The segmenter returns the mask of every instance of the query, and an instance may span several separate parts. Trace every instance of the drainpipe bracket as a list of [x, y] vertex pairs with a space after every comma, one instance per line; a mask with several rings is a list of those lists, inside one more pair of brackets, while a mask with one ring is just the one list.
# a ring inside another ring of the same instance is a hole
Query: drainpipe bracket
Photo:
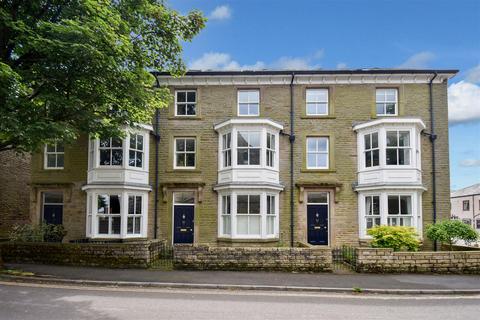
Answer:
[[296, 138], [295, 135], [289, 135], [289, 140], [292, 144], [294, 142]]

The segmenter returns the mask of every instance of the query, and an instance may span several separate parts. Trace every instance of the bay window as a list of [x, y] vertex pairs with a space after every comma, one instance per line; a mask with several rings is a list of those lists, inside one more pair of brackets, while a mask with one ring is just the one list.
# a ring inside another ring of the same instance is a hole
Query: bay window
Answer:
[[278, 222], [279, 218], [278, 209], [278, 193], [266, 191], [250, 192], [246, 192], [240, 189], [221, 192], [219, 198], [219, 236], [237, 239], [269, 239], [278, 237]]
[[147, 211], [148, 191], [141, 191], [120, 188], [116, 189], [87, 189], [87, 208], [86, 231], [87, 237], [96, 238], [119, 238], [146, 237]]
[[243, 131], [239, 131], [237, 137], [237, 165], [260, 165], [260, 132]]
[[373, 227], [383, 225], [413, 227], [421, 233], [422, 223], [421, 213], [422, 191], [412, 190], [413, 191], [380, 189], [376, 191], [361, 191], [359, 195], [359, 210], [360, 216], [359, 220], [361, 237], [368, 237], [367, 231]]

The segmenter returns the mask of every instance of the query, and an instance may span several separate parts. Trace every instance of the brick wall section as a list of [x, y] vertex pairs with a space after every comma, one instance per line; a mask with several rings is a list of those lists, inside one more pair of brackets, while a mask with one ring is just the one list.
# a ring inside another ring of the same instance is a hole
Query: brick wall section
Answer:
[[120, 243], [110, 243], [106, 244], [96, 243], [81, 243], [77, 244], [71, 243], [14, 243], [8, 242], [0, 243], [0, 250], [1, 256], [4, 262], [22, 263], [34, 263], [85, 266], [95, 266], [115, 268], [144, 268], [148, 267], [151, 261], [151, 251], [158, 247], [151, 245], [155, 242], [149, 241], [142, 242]]
[[461, 273], [480, 274], [480, 251], [452, 251], [430, 252], [395, 252], [391, 249], [361, 248], [357, 248], [357, 271], [367, 273], [426, 273], [430, 272], [435, 273]]
[[202, 270], [226, 270], [247, 271], [251, 270], [280, 271], [323, 272], [328, 272], [332, 271], [332, 257], [330, 249], [294, 248], [259, 248], [245, 247], [241, 248], [225, 247], [191, 246], [192, 245], [176, 245], [174, 251], [174, 268], [179, 269]]
[[9, 231], [14, 224], [22, 224], [30, 222], [29, 211], [29, 198], [28, 185], [30, 181], [30, 154], [25, 154], [19, 155], [12, 151], [0, 152], [0, 238], [7, 237]]

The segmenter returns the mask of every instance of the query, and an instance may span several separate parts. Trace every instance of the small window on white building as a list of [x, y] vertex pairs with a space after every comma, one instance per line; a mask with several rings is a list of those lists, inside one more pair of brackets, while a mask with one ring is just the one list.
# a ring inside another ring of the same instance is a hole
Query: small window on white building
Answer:
[[397, 115], [398, 111], [398, 90], [394, 88], [390, 89], [376, 89], [376, 114], [379, 116], [386, 116]]
[[386, 165], [410, 165], [411, 150], [410, 141], [410, 131], [387, 131], [386, 136]]
[[463, 211], [469, 211], [470, 209], [470, 205], [468, 204], [470, 204], [469, 200], [464, 200], [463, 203]]
[[329, 165], [329, 141], [328, 137], [307, 137], [307, 169], [328, 169]]
[[196, 90], [180, 90], [176, 92], [175, 116], [196, 116]]
[[175, 138], [175, 157], [174, 168], [183, 169], [195, 169], [195, 163], [196, 143], [195, 138]]
[[275, 165], [275, 135], [270, 133], [267, 133], [266, 142], [266, 165], [269, 167], [274, 167]]
[[251, 236], [253, 235], [260, 236], [261, 228], [260, 201], [260, 195], [237, 195], [237, 235], [242, 236]]
[[480, 229], [480, 219], [476, 219], [476, 229]]
[[328, 115], [328, 89], [306, 89], [306, 114], [314, 116], [319, 115]]
[[387, 221], [388, 225], [393, 226], [412, 226], [412, 197], [407, 195], [388, 195], [388, 214]]
[[44, 157], [45, 169], [63, 169], [64, 167], [64, 147], [63, 143], [57, 142], [53, 144], [49, 144], [45, 145], [45, 153]]
[[365, 160], [365, 167], [372, 167], [379, 166], [379, 161], [380, 163], [379, 155], [380, 151], [379, 149], [378, 134], [379, 133], [375, 132], [374, 133], [366, 134], [364, 136], [364, 144], [365, 152], [364, 150]]
[[224, 168], [232, 166], [231, 165], [231, 133], [227, 133], [223, 135], [222, 136], [222, 150], [223, 162], [223, 166]]
[[100, 139], [99, 144], [99, 151], [100, 157], [99, 155], [100, 166], [123, 166], [123, 154], [122, 139], [118, 138], [107, 138], [105, 139]]
[[131, 134], [130, 136], [129, 153], [129, 166], [132, 167], [142, 168], [143, 166], [143, 158], [144, 150], [143, 135], [137, 134]]
[[237, 135], [237, 165], [260, 165], [260, 132], [243, 131], [239, 131]]
[[222, 196], [222, 213], [221, 211], [222, 219], [222, 234], [225, 235], [231, 235], [231, 196], [229, 195], [225, 195], [227, 196]]
[[380, 209], [380, 196], [366, 196], [365, 198], [365, 202], [366, 228], [367, 230], [372, 228], [381, 224]]
[[121, 196], [119, 195], [102, 194], [97, 196], [97, 208], [98, 230], [98, 235], [119, 235], [121, 228]]
[[238, 116], [259, 116], [259, 90], [238, 90]]

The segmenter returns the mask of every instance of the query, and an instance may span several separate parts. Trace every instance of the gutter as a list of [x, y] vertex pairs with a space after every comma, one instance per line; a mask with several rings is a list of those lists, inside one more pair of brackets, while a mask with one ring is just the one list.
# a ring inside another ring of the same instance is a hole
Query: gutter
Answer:
[[[434, 75], [429, 82], [429, 87], [430, 119], [431, 130], [429, 137], [431, 142], [432, 164], [432, 195], [433, 217], [433, 224], [436, 224], [437, 220], [437, 214], [436, 191], [436, 163], [435, 142], [436, 138], [437, 140], [437, 136], [435, 133], [435, 122], [433, 106], [433, 80], [437, 77], [438, 73], [434, 71]], [[437, 241], [434, 241], [434, 251], [437, 251]]]
[[290, 133], [289, 137], [290, 145], [290, 241], [291, 247], [294, 247], [294, 144], [295, 140], [294, 127], [294, 94], [293, 89], [295, 76], [295, 72], [291, 72], [290, 93]]

